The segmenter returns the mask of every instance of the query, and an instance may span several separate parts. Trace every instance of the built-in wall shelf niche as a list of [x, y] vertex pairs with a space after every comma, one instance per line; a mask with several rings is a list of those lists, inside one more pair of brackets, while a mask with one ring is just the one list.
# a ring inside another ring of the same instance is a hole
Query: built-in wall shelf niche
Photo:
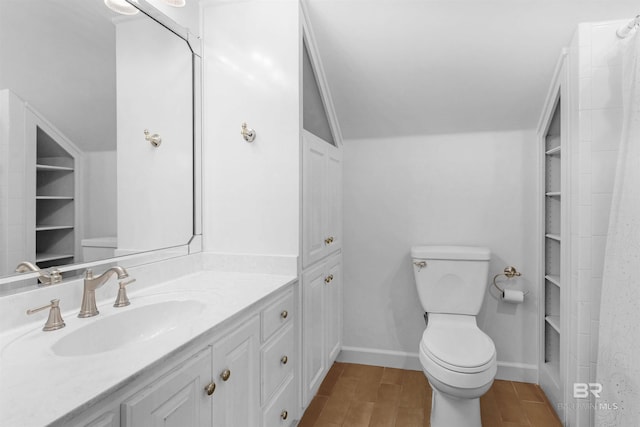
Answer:
[[76, 200], [77, 190], [76, 186], [77, 174], [76, 168], [77, 156], [74, 152], [74, 148], [57, 130], [46, 123], [40, 123], [36, 121], [32, 134], [35, 138], [35, 235], [35, 262], [41, 268], [68, 264], [76, 262], [77, 241]]
[[[564, 65], [562, 58], [548, 99], [539, 130], [542, 176], [540, 200], [541, 204], [542, 226], [540, 239], [542, 252], [541, 297], [541, 348], [539, 378], [540, 384], [554, 406], [564, 400], [566, 388], [564, 377], [566, 347], [564, 343], [566, 339], [564, 327], [567, 319], [563, 314], [563, 298], [565, 290], [561, 285], [563, 279], [564, 255], [568, 238], [568, 227], [564, 224], [566, 212], [563, 205], [568, 201], [562, 197], [567, 188], [563, 188], [565, 170], [563, 170], [563, 150], [566, 138], [566, 116], [564, 112], [567, 106]], [[558, 406], [559, 417], [563, 419], [562, 408]]]
[[558, 97], [545, 138], [545, 196], [544, 200], [545, 210], [545, 282], [544, 286], [545, 304], [544, 318], [545, 322], [545, 362], [554, 381], [559, 384], [560, 349], [561, 341], [560, 336], [562, 332], [560, 312], [560, 287], [546, 277], [557, 277], [559, 281], [561, 266], [561, 248], [562, 240], [561, 217], [561, 160], [561, 110], [562, 100]]

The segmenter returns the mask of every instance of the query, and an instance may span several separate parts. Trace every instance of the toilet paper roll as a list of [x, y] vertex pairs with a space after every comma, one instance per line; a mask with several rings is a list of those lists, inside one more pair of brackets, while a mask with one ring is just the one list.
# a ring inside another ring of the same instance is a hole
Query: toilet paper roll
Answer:
[[517, 290], [507, 289], [503, 291], [502, 296], [503, 301], [510, 303], [517, 304], [522, 303], [524, 300], [524, 292], [519, 290]]

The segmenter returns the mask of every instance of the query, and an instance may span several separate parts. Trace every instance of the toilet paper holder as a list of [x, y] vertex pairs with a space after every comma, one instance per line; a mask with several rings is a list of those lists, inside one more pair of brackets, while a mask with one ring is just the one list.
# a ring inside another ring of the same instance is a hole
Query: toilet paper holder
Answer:
[[[496, 281], [498, 277], [503, 276], [504, 276], [508, 279], [512, 279], [512, 278], [521, 276], [521, 273], [517, 271], [515, 267], [511, 266], [508, 266], [504, 268], [503, 273], [496, 274], [493, 279], [493, 284], [495, 288], [499, 290], [501, 294], [504, 294], [504, 289], [499, 286]], [[525, 290], [524, 294], [525, 296], [530, 292], [526, 291]]]

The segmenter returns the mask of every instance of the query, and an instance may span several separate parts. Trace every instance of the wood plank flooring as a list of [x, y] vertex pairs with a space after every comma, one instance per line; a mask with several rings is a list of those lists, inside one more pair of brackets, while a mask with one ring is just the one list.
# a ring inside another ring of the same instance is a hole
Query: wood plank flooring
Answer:
[[[428, 426], [431, 406], [431, 390], [423, 372], [335, 362], [297, 427], [421, 427]], [[496, 380], [490, 390], [481, 399], [481, 413], [483, 427], [561, 427], [561, 424], [539, 386], [527, 383]]]

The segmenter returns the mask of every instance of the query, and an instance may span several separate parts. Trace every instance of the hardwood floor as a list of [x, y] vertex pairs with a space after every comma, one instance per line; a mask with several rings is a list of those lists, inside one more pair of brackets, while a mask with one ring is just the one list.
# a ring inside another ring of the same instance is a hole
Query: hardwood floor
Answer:
[[[431, 390], [423, 372], [336, 362], [332, 367], [297, 427], [399, 427], [428, 426], [431, 406]], [[561, 427], [561, 424], [540, 388], [535, 384], [496, 380], [490, 390], [481, 399], [481, 412], [483, 427]]]

